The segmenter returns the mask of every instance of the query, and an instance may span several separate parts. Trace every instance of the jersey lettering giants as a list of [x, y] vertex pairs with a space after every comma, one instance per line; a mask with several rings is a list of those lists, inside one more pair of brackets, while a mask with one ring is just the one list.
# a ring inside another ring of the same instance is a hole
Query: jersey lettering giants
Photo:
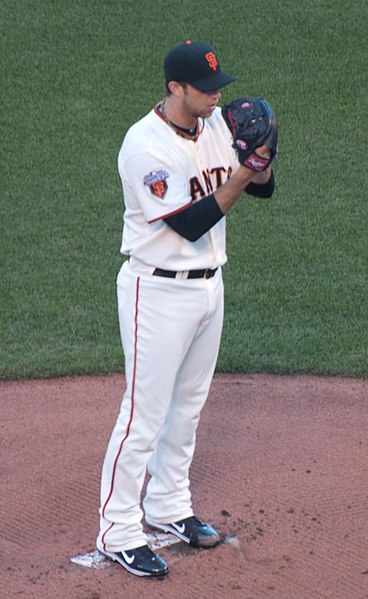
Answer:
[[223, 167], [217, 167], [210, 170], [202, 171], [203, 179], [205, 183], [205, 190], [197, 176], [191, 178], [189, 183], [190, 185], [190, 194], [193, 202], [211, 193], [224, 183], [228, 179], [230, 178], [232, 171], [231, 166], [227, 170]]

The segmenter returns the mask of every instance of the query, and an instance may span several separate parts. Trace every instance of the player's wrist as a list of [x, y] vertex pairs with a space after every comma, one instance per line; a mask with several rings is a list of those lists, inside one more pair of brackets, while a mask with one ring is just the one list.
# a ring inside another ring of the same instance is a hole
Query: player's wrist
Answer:
[[239, 178], [242, 182], [244, 181], [246, 185], [246, 183], [251, 181], [257, 174], [257, 172], [244, 164], [240, 164], [238, 170], [232, 175], [235, 177]]

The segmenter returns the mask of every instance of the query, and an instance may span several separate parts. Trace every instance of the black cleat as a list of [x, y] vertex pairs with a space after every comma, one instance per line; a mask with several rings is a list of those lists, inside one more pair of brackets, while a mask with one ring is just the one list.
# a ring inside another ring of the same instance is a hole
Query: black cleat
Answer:
[[166, 563], [159, 555], [155, 553], [146, 545], [130, 550], [125, 550], [117, 553], [99, 550], [101, 554], [110, 559], [117, 562], [130, 572], [138, 576], [146, 576], [157, 577], [166, 575], [169, 571], [168, 565]]
[[217, 545], [220, 541], [220, 534], [213, 528], [209, 525], [203, 523], [198, 519], [194, 515], [183, 520], [168, 524], [163, 524], [145, 520], [151, 528], [154, 528], [169, 532], [175, 535], [184, 541], [195, 547], [209, 548]]

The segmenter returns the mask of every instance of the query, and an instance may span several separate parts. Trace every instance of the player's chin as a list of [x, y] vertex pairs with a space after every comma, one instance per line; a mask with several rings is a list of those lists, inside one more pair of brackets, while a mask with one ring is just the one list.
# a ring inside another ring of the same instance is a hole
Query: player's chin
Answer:
[[208, 118], [213, 114], [215, 110], [217, 105], [215, 104], [208, 107], [204, 110], [202, 115], [200, 115], [204, 118]]

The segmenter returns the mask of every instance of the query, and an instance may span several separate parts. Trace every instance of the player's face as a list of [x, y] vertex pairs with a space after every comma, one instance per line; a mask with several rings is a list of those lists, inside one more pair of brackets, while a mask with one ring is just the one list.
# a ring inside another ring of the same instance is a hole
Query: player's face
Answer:
[[183, 107], [187, 114], [196, 119], [199, 117], [206, 118], [210, 117], [215, 109], [221, 97], [221, 90], [214, 90], [207, 92], [203, 92], [187, 84], [184, 88]]

